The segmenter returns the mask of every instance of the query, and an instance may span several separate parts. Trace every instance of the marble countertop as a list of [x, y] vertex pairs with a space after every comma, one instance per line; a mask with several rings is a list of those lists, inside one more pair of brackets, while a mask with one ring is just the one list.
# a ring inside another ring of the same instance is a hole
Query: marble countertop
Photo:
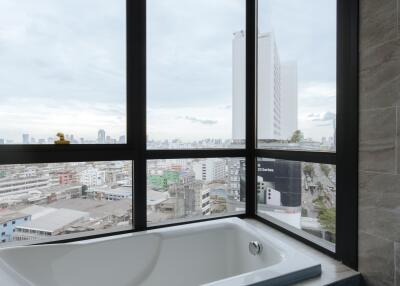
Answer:
[[[320, 277], [318, 277], [304, 281], [300, 283], [294, 284], [297, 286], [317, 286], [334, 284], [336, 282], [346, 280], [353, 277], [357, 277], [359, 273], [344, 265], [340, 262], [303, 243], [287, 235], [264, 224], [258, 221], [251, 219], [244, 219], [249, 223], [261, 229], [268, 231], [273, 237], [285, 242], [289, 243], [310, 257], [320, 261], [322, 269], [322, 273]], [[352, 281], [347, 285], [355, 285]]]

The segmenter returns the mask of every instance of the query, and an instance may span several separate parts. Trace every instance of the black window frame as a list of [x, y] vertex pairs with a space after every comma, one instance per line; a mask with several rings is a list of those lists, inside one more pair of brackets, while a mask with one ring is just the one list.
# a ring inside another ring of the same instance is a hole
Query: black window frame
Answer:
[[[337, 0], [337, 153], [321, 152], [294, 151], [258, 149], [256, 136], [257, 58], [257, 0], [246, 0], [246, 144], [244, 149], [154, 150], [148, 150], [146, 146], [146, 36], [146, 0], [126, 1], [127, 37], [127, 134], [127, 144], [117, 145], [0, 145], [0, 165], [9, 164], [46, 163], [129, 160], [133, 162], [134, 193], [133, 202], [134, 225], [131, 230], [117, 231], [103, 234], [87, 235], [69, 239], [55, 239], [47, 244], [69, 242], [134, 232], [170, 226], [229, 217], [251, 218], [258, 220], [283, 232], [341, 261], [352, 268], [357, 269], [358, 218], [358, 199], [357, 195], [358, 181], [358, 7], [359, 0]], [[147, 160], [164, 159], [217, 158], [246, 158], [246, 213], [237, 215], [229, 215], [192, 220], [178, 223], [168, 223], [157, 226], [147, 226], [146, 186]], [[286, 229], [258, 216], [256, 212], [256, 163], [257, 157], [330, 164], [337, 164], [337, 210], [336, 223], [337, 227], [336, 252], [332, 252]]]

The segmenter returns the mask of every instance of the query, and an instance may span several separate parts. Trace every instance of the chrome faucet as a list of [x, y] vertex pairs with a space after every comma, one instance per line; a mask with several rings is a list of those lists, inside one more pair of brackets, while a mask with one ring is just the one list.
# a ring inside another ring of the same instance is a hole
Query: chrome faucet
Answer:
[[249, 243], [249, 251], [252, 255], [257, 256], [255, 255], [260, 255], [263, 249], [263, 248], [262, 244], [258, 241], [252, 241], [250, 242]]

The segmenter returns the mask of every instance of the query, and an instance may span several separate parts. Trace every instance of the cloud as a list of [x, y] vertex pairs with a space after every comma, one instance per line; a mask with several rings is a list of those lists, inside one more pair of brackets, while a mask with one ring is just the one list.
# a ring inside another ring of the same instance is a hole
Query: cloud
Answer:
[[224, 106], [219, 107], [222, 109], [227, 109], [228, 110], [232, 109], [232, 105], [226, 105]]
[[[232, 111], [227, 109], [222, 109], [218, 106], [202, 107], [198, 106], [194, 106], [189, 108], [176, 107], [172, 108], [168, 107], [158, 108], [149, 108], [147, 114], [147, 131], [148, 137], [152, 140], [179, 139], [184, 142], [191, 142], [207, 138], [232, 139]], [[204, 124], [187, 119], [186, 117], [203, 120], [209, 120], [216, 123], [213, 124]], [[242, 127], [244, 129], [244, 121]]]
[[217, 120], [201, 119], [194, 117], [186, 116], [185, 119], [190, 121], [194, 123], [198, 123], [206, 125], [214, 125], [218, 123], [218, 121]]
[[327, 121], [336, 120], [336, 114], [335, 114], [331, 112], [326, 112], [323, 116], [322, 118], [318, 118], [311, 120], [314, 121]]

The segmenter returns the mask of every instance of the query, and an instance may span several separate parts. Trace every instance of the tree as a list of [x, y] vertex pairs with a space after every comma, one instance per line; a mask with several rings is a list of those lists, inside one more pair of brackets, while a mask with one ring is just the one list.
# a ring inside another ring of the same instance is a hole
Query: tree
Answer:
[[306, 164], [303, 169], [303, 172], [306, 177], [310, 177], [312, 180], [315, 174], [314, 166], [311, 164]]
[[329, 176], [331, 169], [329, 166], [329, 165], [324, 164], [320, 164], [320, 168], [321, 170], [328, 179], [329, 177]]
[[322, 192], [324, 188], [323, 187], [322, 183], [318, 181], [316, 184], [317, 186], [317, 190], [320, 192]]
[[323, 201], [319, 199], [314, 201], [316, 209], [318, 210], [318, 220], [322, 227], [327, 231], [334, 235], [336, 234], [336, 208], [328, 208]]
[[87, 185], [83, 185], [81, 189], [82, 193], [82, 197], [83, 197], [87, 196], [88, 186]]
[[299, 130], [295, 130], [290, 140], [291, 143], [298, 143], [302, 141], [303, 141], [304, 137], [303, 133]]

